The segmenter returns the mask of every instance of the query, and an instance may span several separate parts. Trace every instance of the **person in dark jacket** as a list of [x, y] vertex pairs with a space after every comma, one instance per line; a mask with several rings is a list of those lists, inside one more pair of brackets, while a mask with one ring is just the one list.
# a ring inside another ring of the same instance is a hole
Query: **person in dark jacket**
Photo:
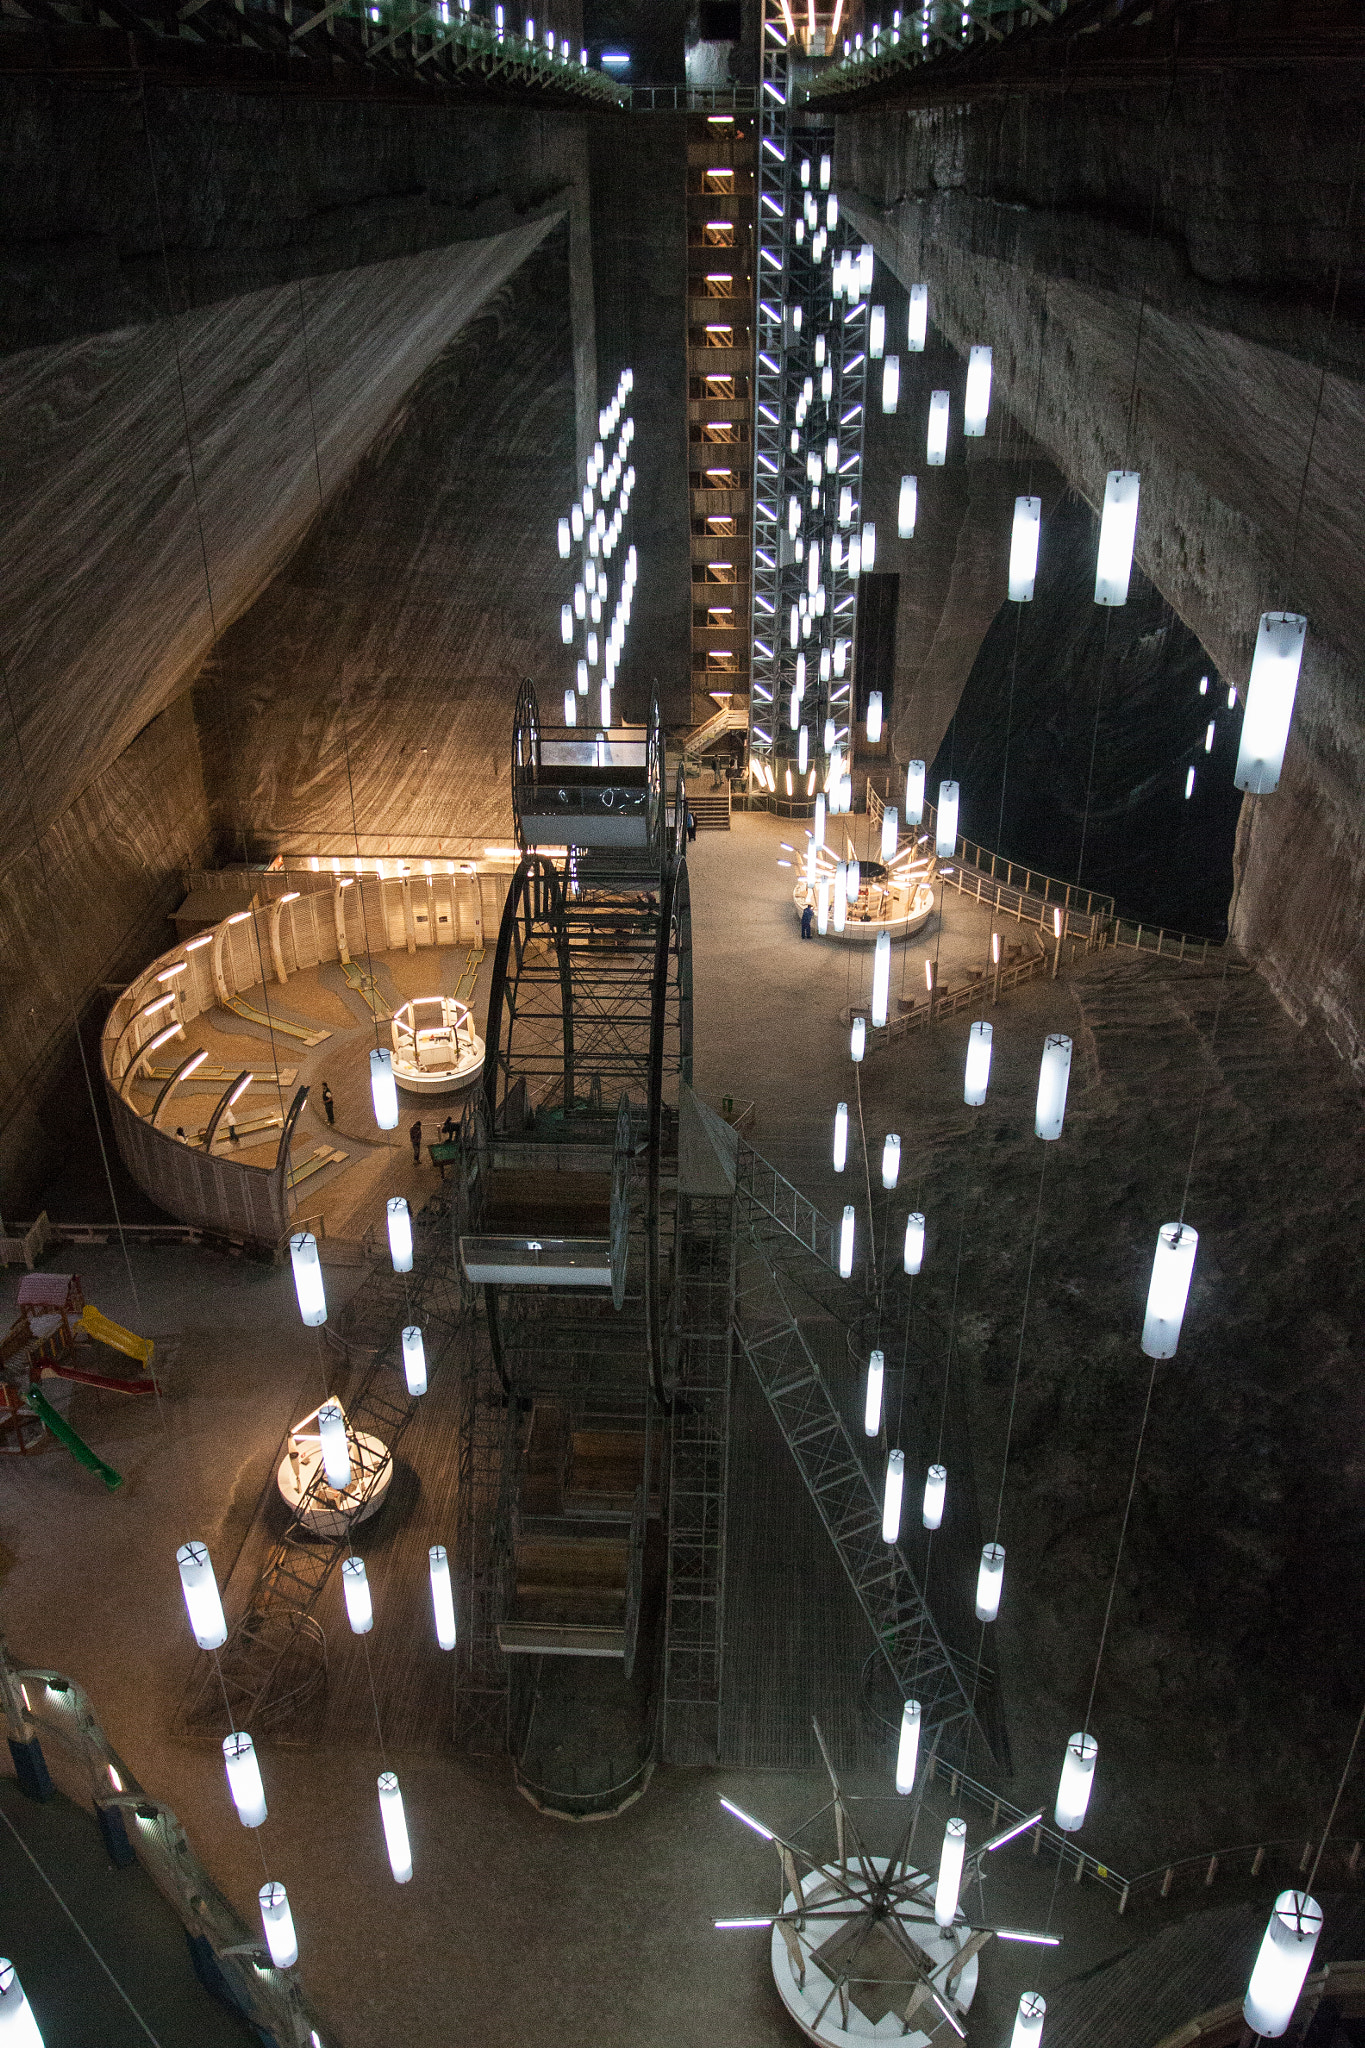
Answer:
[[334, 1099], [328, 1085], [324, 1079], [321, 1090], [321, 1099], [329, 1128], [334, 1126], [335, 1117], [334, 1104]]
[[420, 1165], [421, 1159], [422, 1128], [420, 1120], [416, 1120], [410, 1128], [409, 1135], [412, 1146], [414, 1162], [415, 1165]]
[[801, 918], [801, 936], [804, 941], [812, 939], [813, 906], [808, 903], [803, 910]]

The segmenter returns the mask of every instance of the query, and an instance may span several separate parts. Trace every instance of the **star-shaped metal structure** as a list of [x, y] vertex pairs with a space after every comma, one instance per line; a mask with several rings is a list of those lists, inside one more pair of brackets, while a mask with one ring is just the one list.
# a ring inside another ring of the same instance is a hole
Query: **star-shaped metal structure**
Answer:
[[[780, 1936], [795, 1986], [803, 1992], [811, 1968], [828, 1982], [828, 1992], [811, 2018], [793, 2013], [812, 2039], [829, 2040], [847, 2035], [855, 2006], [871, 2038], [887, 2014], [895, 2014], [901, 2035], [932, 2035], [945, 2026], [957, 2040], [967, 2038], [963, 2018], [975, 1981], [962, 1997], [968, 1967], [992, 1938], [1055, 1947], [1060, 1938], [1050, 1933], [971, 1920], [958, 1905], [951, 1924], [940, 1929], [934, 1916], [938, 1877], [915, 1866], [909, 1858], [928, 1774], [923, 1773], [905, 1825], [891, 1856], [872, 1853], [855, 1823], [817, 1721], [812, 1724], [831, 1783], [832, 1798], [799, 1832], [833, 1812], [836, 1855], [827, 1860], [723, 1798], [720, 1804], [777, 1849], [785, 1894], [778, 1912], [717, 1921], [717, 1928], [770, 1927]], [[965, 1854], [958, 1898], [981, 1879], [985, 1859], [1036, 1824], [1041, 1811], [1010, 1826]]]

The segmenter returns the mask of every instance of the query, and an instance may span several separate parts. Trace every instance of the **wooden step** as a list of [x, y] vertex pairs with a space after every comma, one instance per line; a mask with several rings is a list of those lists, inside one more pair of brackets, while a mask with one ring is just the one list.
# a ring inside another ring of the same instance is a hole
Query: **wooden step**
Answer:
[[498, 1624], [499, 1645], [504, 1654], [580, 1656], [625, 1659], [625, 1630], [621, 1628], [505, 1621]]

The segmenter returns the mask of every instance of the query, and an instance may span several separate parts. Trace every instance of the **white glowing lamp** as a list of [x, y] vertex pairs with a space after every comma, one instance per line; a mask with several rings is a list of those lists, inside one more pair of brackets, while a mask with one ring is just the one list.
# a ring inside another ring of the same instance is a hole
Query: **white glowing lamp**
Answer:
[[259, 1827], [267, 1817], [268, 1809], [259, 1763], [250, 1734], [244, 1731], [237, 1731], [223, 1738], [222, 1746], [229, 1789], [241, 1824], [249, 1828]]
[[925, 1529], [936, 1530], [941, 1526], [945, 1509], [947, 1472], [945, 1466], [938, 1462], [928, 1466], [922, 1504], [922, 1521]]
[[382, 1130], [391, 1130], [397, 1127], [399, 1119], [399, 1108], [396, 1084], [393, 1072], [391, 1051], [387, 1048], [373, 1048], [369, 1056], [372, 1099], [377, 1126]]
[[857, 288], [859, 296], [866, 297], [870, 292], [872, 286], [874, 273], [874, 253], [873, 244], [863, 243], [860, 247], [857, 260]]
[[1267, 613], [1261, 616], [1247, 692], [1234, 785], [1248, 793], [1267, 794], [1277, 789], [1293, 711], [1306, 633], [1306, 617], [1287, 613]]
[[902, 539], [913, 538], [917, 517], [917, 478], [913, 475], [904, 475], [901, 479], [898, 501], [898, 537]]
[[842, 934], [846, 926], [848, 902], [845, 883], [846, 869], [841, 862], [836, 871], [833, 906], [833, 919], [835, 934]]
[[1015, 501], [1009, 565], [1008, 597], [1017, 602], [1031, 601], [1034, 595], [1040, 532], [1041, 498], [1029, 496], [1018, 496]]
[[929, 466], [945, 466], [950, 412], [950, 396], [948, 390], [936, 390], [931, 393], [927, 434], [927, 461]]
[[807, 772], [809, 763], [809, 731], [807, 725], [803, 724], [799, 727], [798, 738], [798, 772], [803, 775]]
[[883, 366], [882, 389], [882, 410], [884, 415], [893, 415], [897, 410], [900, 386], [900, 361], [898, 355], [892, 355], [885, 358]]
[[1049, 1034], [1045, 1040], [1040, 1069], [1035, 1114], [1035, 1132], [1040, 1139], [1055, 1140], [1061, 1137], [1065, 1111], [1073, 1046], [1070, 1038], [1061, 1034]]
[[368, 1633], [373, 1627], [373, 1606], [365, 1565], [361, 1557], [349, 1556], [342, 1563], [342, 1581], [348, 1621], [353, 1633], [360, 1635]]
[[260, 1887], [258, 1894], [262, 1923], [272, 1963], [279, 1969], [289, 1969], [298, 1959], [299, 1950], [286, 1887], [278, 1881], [268, 1881]]
[[926, 781], [926, 763], [922, 760], [911, 760], [907, 767], [905, 805], [905, 822], [908, 827], [916, 827], [922, 822]]
[[830, 884], [826, 879], [818, 882], [816, 893], [817, 929], [820, 936], [827, 936], [829, 925], [830, 895]]
[[959, 785], [954, 781], [942, 781], [939, 790], [935, 847], [938, 857], [950, 856], [954, 853], [958, 831]]
[[853, 1268], [855, 1237], [855, 1212], [852, 1204], [848, 1204], [843, 1207], [840, 1231], [839, 1256], [839, 1269], [840, 1277], [846, 1279], [850, 1277]]
[[973, 345], [970, 350], [965, 390], [963, 431], [966, 437], [980, 438], [985, 434], [990, 400], [992, 376], [992, 349], [985, 345]]
[[895, 807], [884, 809], [881, 827], [880, 846], [880, 856], [883, 862], [889, 862], [896, 853], [898, 837], [898, 813]]
[[867, 739], [870, 744], [876, 744], [881, 739], [883, 720], [883, 696], [881, 691], [870, 691], [868, 698], [866, 720]]
[[874, 1028], [883, 1028], [887, 1023], [890, 969], [890, 934], [883, 930], [877, 937], [874, 958], [872, 990], [871, 1019]]
[[565, 645], [571, 644], [573, 639], [574, 617], [572, 604], [567, 602], [561, 606], [561, 639]]
[[1127, 600], [1138, 516], [1140, 476], [1139, 472], [1115, 471], [1107, 474], [1098, 548], [1094, 600], [1096, 604], [1112, 607], [1123, 606]]
[[577, 695], [586, 696], [589, 687], [588, 666], [586, 659], [580, 659], [576, 665], [576, 677]]
[[1264, 2038], [1277, 2038], [1286, 2033], [1309, 1969], [1322, 1925], [1321, 1907], [1305, 1892], [1291, 1890], [1281, 1893], [1275, 1903], [1245, 1995], [1243, 2011], [1247, 2027]]
[[833, 1143], [833, 1169], [837, 1174], [845, 1170], [847, 1155], [848, 1107], [846, 1102], [840, 1102], [836, 1108]]
[[1082, 1825], [1090, 1798], [1097, 1755], [1097, 1739], [1086, 1732], [1077, 1732], [1070, 1737], [1066, 1746], [1055, 1807], [1055, 1823], [1058, 1829], [1067, 1832], [1076, 1832]]
[[898, 1134], [892, 1133], [887, 1135], [884, 1143], [881, 1168], [882, 1188], [888, 1191], [894, 1190], [898, 1183], [901, 1157], [901, 1139]]
[[1047, 2004], [1041, 1994], [1026, 1991], [1021, 1994], [1014, 2024], [1010, 2048], [1038, 2048], [1041, 2040]]
[[571, 551], [571, 530], [570, 519], [562, 516], [558, 521], [558, 551], [560, 559], [568, 559]]
[[881, 1424], [884, 1382], [884, 1352], [878, 1348], [870, 1352], [865, 1392], [864, 1427], [866, 1437], [874, 1437], [878, 1434]]
[[216, 1650], [226, 1641], [227, 1627], [207, 1545], [192, 1539], [178, 1548], [176, 1555], [188, 1619], [197, 1644], [204, 1650]]
[[874, 360], [880, 359], [884, 356], [886, 322], [884, 305], [875, 305], [870, 308], [868, 334], [868, 356]]
[[860, 863], [856, 856], [847, 862], [845, 871], [847, 900], [850, 905], [856, 903], [861, 885], [861, 874]]
[[989, 1022], [977, 1021], [970, 1029], [964, 1075], [964, 1102], [969, 1106], [981, 1106], [986, 1099], [991, 1065], [993, 1028]]
[[885, 1474], [882, 1513], [882, 1540], [889, 1545], [898, 1541], [901, 1521], [904, 1481], [904, 1452], [898, 1448], [890, 1450]]
[[976, 1619], [983, 1622], [992, 1622], [997, 1618], [1002, 1594], [1005, 1556], [1004, 1546], [996, 1542], [988, 1542], [983, 1546], [979, 1568], [975, 1602]]
[[427, 1391], [428, 1379], [422, 1327], [416, 1325], [404, 1327], [402, 1334], [402, 1354], [407, 1392], [416, 1398]]
[[853, 1063], [861, 1063], [865, 1055], [866, 1043], [866, 1019], [862, 1016], [855, 1016], [852, 1022], [850, 1040], [850, 1055]]
[[576, 695], [573, 689], [566, 689], [563, 698], [563, 708], [564, 722], [566, 726], [576, 726]]
[[301, 1319], [306, 1327], [314, 1327], [327, 1322], [327, 1310], [324, 1286], [316, 1239], [311, 1232], [299, 1232], [290, 1236], [291, 1265]]
[[325, 1473], [328, 1484], [338, 1492], [345, 1492], [352, 1483], [352, 1465], [350, 1441], [342, 1408], [335, 1400], [328, 1400], [316, 1412]]
[[407, 1201], [401, 1197], [390, 1197], [387, 1202], [387, 1225], [393, 1271], [400, 1273], [411, 1271], [413, 1263], [413, 1243], [411, 1217]]
[[934, 1906], [935, 1921], [942, 1930], [948, 1928], [956, 1917], [960, 1886], [965, 1857], [966, 1824], [961, 1817], [951, 1817], [946, 1822], [941, 1851]]
[[838, 525], [846, 530], [851, 524], [852, 516], [852, 487], [848, 485], [843, 485], [840, 490], [838, 505]]
[[860, 540], [860, 564], [862, 573], [869, 573], [875, 565], [876, 542], [876, 531], [875, 522], [867, 521], [862, 525]]
[[1176, 1221], [1163, 1224], [1159, 1231], [1149, 1287], [1141, 1346], [1147, 1356], [1162, 1360], [1175, 1356], [1191, 1281], [1199, 1234], [1193, 1227]]
[[13, 1963], [9, 1958], [0, 1956], [0, 2041], [8, 2048], [44, 2048], [43, 2038], [35, 2017], [24, 1993]]
[[925, 1240], [925, 1218], [922, 1212], [912, 1212], [907, 1216], [903, 1252], [903, 1270], [908, 1275], [916, 1275], [922, 1270]]
[[823, 847], [825, 842], [826, 801], [824, 793], [816, 795], [813, 837], [813, 841], [816, 847]]
[[907, 328], [907, 348], [912, 352], [923, 352], [926, 343], [928, 311], [928, 288], [926, 283], [917, 283], [910, 287]]
[[429, 1548], [429, 1571], [434, 1624], [438, 1646], [443, 1652], [456, 1648], [457, 1634], [452, 1581], [447, 1552], [443, 1545], [437, 1544]]
[[895, 1780], [897, 1793], [905, 1797], [913, 1790], [917, 1765], [922, 1715], [920, 1701], [907, 1699], [903, 1705], [898, 1741]]
[[386, 1770], [380, 1774], [377, 1782], [380, 1811], [391, 1871], [395, 1881], [401, 1884], [409, 1881], [413, 1873], [411, 1850], [401, 1790], [395, 1773]]

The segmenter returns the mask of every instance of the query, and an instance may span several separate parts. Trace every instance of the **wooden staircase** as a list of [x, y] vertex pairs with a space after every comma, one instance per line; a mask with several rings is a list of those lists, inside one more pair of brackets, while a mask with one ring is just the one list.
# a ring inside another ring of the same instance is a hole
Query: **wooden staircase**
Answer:
[[[566, 1402], [538, 1400], [533, 1408], [513, 1537], [511, 1582], [506, 1616], [497, 1627], [503, 1653], [629, 1659], [629, 1597], [633, 1547], [642, 1548], [644, 1518], [658, 1509], [657, 1499], [640, 1500], [646, 1442], [643, 1429], [603, 1426], [572, 1427]], [[651, 1472], [659, 1470], [657, 1442]]]
[[713, 830], [730, 831], [730, 789], [727, 781], [719, 790], [688, 790], [687, 803], [698, 832]]

